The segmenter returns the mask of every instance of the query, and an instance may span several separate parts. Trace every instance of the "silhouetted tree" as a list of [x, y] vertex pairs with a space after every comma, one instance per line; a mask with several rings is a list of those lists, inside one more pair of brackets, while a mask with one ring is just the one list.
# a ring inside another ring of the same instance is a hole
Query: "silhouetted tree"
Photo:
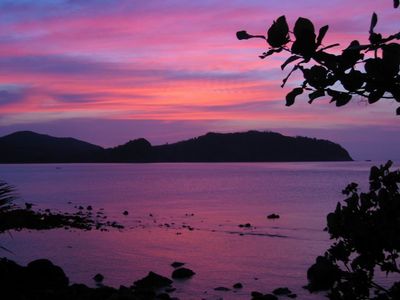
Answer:
[[[400, 272], [398, 261], [400, 254], [400, 195], [399, 191], [400, 177], [400, 170], [391, 171], [392, 162], [390, 161], [384, 165], [371, 167], [369, 181], [370, 185], [369, 192], [359, 193], [357, 183], [351, 183], [343, 190], [343, 194], [347, 196], [343, 204], [338, 203], [336, 209], [327, 216], [327, 230], [334, 242], [324, 255], [317, 258], [316, 262], [308, 271], [307, 275], [309, 282], [308, 288], [310, 291], [329, 290], [329, 299], [374, 299], [379, 300], [400, 299], [400, 281], [393, 282]], [[380, 284], [377, 274], [381, 274], [381, 278], [391, 276], [386, 284]]]
[[[350, 102], [354, 96], [360, 96], [368, 99], [368, 103], [372, 104], [382, 99], [393, 99], [400, 103], [400, 44], [393, 42], [400, 39], [400, 32], [386, 37], [374, 31], [378, 21], [378, 16], [373, 12], [369, 33], [369, 43], [364, 45], [357, 40], [352, 41], [339, 55], [328, 53], [328, 49], [339, 46], [339, 44], [323, 46], [323, 40], [328, 30], [328, 25], [321, 27], [316, 35], [314, 25], [308, 18], [298, 18], [291, 32], [284, 16], [279, 17], [268, 30], [266, 35], [252, 35], [244, 31], [237, 32], [237, 39], [242, 40], [256, 38], [265, 39], [270, 48], [259, 57], [263, 59], [275, 53], [286, 52], [292, 54], [281, 66], [282, 70], [291, 63], [297, 62], [282, 83], [282, 88], [293, 72], [298, 71], [302, 72], [305, 81], [286, 95], [286, 106], [293, 105], [297, 96], [307, 92], [310, 104], [316, 99], [327, 96], [338, 106], [343, 106]], [[394, 8], [399, 7], [399, 0], [394, 0]], [[400, 106], [395, 112], [400, 116]]]
[[[338, 203], [335, 211], [327, 215], [327, 230], [334, 242], [324, 255], [317, 257], [316, 263], [309, 268], [307, 275], [309, 283], [307, 287], [310, 291], [329, 291], [328, 298], [334, 300], [362, 300], [366, 299], [385, 300], [400, 299], [400, 283], [398, 275], [400, 271], [398, 262], [400, 255], [400, 170], [391, 171], [392, 161], [383, 165], [371, 168], [369, 180], [370, 184], [369, 193], [359, 193], [357, 183], [350, 183], [342, 192], [347, 196], [343, 204]], [[400, 32], [386, 37], [374, 31], [379, 18], [373, 12], [369, 33], [369, 44], [363, 45], [355, 39], [340, 55], [331, 54], [325, 51], [339, 44], [323, 46], [322, 42], [328, 30], [329, 26], [323, 26], [316, 35], [313, 23], [306, 18], [298, 18], [291, 33], [284, 15], [279, 17], [268, 30], [267, 35], [251, 35], [244, 31], [237, 32], [238, 39], [262, 38], [266, 40], [271, 47], [259, 57], [263, 59], [273, 54], [285, 51], [292, 54], [281, 66], [282, 70], [290, 63], [297, 62], [283, 82], [282, 88], [292, 73], [298, 70], [302, 72], [304, 79], [302, 84], [286, 95], [286, 106], [294, 104], [296, 96], [308, 92], [309, 104], [318, 98], [328, 95], [337, 106], [343, 106], [350, 102], [355, 95], [367, 98], [370, 105], [382, 99], [393, 99], [400, 103], [400, 45], [392, 41], [400, 39]], [[391, 276], [385, 284], [380, 280], [384, 275]], [[394, 0], [394, 7], [399, 8], [400, 0]], [[395, 112], [400, 116], [400, 106]]]

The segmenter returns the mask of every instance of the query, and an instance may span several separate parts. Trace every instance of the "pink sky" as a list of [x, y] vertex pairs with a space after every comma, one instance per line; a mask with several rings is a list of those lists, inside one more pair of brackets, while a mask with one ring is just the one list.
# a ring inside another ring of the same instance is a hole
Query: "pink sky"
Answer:
[[269, 1], [192, 1], [30, 0], [0, 2], [0, 136], [18, 130], [33, 130], [59, 136], [72, 136], [105, 146], [113, 146], [143, 136], [155, 144], [170, 142], [203, 134], [209, 131], [275, 130], [292, 135], [306, 135], [331, 139], [342, 144], [357, 159], [400, 159], [399, 117], [395, 117], [396, 104], [391, 100], [369, 106], [360, 99], [343, 108], [336, 108], [324, 99], [310, 106], [304, 98], [299, 97], [296, 104], [289, 108], [285, 107], [283, 98], [296, 82], [284, 89], [280, 88], [281, 79], [287, 74], [278, 68], [285, 58], [277, 56], [262, 61], [257, 56], [267, 49], [262, 40], [238, 41], [235, 36], [236, 31], [246, 29], [250, 32], [264, 34], [274, 19], [284, 14], [292, 25], [299, 15], [313, 20], [317, 28], [330, 24], [325, 43], [338, 42], [345, 47], [354, 37], [366, 42], [371, 13], [375, 11], [379, 17], [378, 30], [387, 35], [399, 31], [399, 10], [394, 10], [390, 0], [349, 1], [293, 1], [289, 0]]

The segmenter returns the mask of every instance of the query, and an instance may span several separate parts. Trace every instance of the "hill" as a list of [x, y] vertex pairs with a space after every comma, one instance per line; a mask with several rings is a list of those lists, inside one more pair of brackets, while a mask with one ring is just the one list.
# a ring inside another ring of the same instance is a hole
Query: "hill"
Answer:
[[20, 131], [0, 138], [0, 162], [13, 163], [39, 163], [62, 162], [91, 162], [98, 161], [101, 154], [104, 150], [102, 147], [72, 138], [60, 138], [28, 131]]
[[59, 138], [27, 131], [14, 133], [0, 138], [0, 163], [43, 163], [78, 162], [82, 163], [89, 162], [279, 162], [290, 161], [351, 161], [352, 159], [347, 151], [339, 145], [330, 141], [304, 137], [289, 137], [278, 133], [253, 131], [234, 133], [209, 133], [205, 135], [171, 144], [152, 146], [146, 139], [142, 138], [130, 141], [123, 145], [108, 149], [72, 138]]
[[303, 137], [289, 137], [278, 133], [270, 132], [248, 131], [250, 132], [232, 133], [223, 134], [219, 133], [209, 133], [205, 135], [185, 141], [161, 146], [155, 146], [153, 155], [156, 161], [169, 162], [270, 162], [293, 161], [347, 161], [352, 160], [347, 151], [339, 145], [329, 141]]

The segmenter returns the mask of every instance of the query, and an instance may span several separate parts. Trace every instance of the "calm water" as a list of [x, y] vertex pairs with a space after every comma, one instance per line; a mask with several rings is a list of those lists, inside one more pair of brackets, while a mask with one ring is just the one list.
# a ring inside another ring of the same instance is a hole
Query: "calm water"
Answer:
[[[347, 162], [343, 163], [247, 163], [205, 164], [60, 164], [38, 165], [0, 165], [0, 178], [16, 186], [22, 202], [34, 202], [37, 208], [46, 208], [65, 211], [75, 211], [74, 206], [92, 206], [95, 211], [103, 207], [108, 219], [118, 221], [127, 227], [124, 231], [92, 232], [57, 230], [42, 232], [13, 232], [9, 235], [0, 235], [0, 244], [13, 251], [15, 255], [3, 254], [23, 264], [38, 258], [49, 258], [62, 267], [73, 282], [82, 282], [92, 285], [92, 276], [99, 272], [105, 275], [105, 284], [116, 286], [130, 285], [151, 270], [169, 277], [173, 269], [169, 265], [174, 261], [183, 261], [197, 273], [191, 280], [174, 284], [177, 289], [174, 295], [183, 299], [248, 299], [251, 291], [269, 292], [278, 286], [288, 286], [303, 299], [321, 299], [319, 295], [311, 295], [301, 288], [306, 282], [306, 270], [329, 244], [328, 236], [324, 231], [326, 214], [333, 210], [339, 200], [343, 199], [341, 191], [347, 183], [354, 181], [366, 189], [370, 162]], [[214, 291], [214, 287], [223, 286], [230, 287], [237, 282], [243, 282], [244, 288], [236, 293]], [[278, 220], [267, 220], [266, 215], [277, 212], [282, 217]], [[244, 223], [250, 223], [254, 228], [248, 229], [237, 227]], [[129, 211], [128, 217], [121, 214], [125, 210]]]

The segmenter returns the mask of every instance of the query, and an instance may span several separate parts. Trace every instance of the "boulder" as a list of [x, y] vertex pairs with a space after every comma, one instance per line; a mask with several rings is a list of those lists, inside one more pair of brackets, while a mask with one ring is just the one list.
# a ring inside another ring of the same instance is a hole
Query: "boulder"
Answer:
[[165, 277], [153, 272], [149, 272], [147, 276], [141, 279], [134, 282], [134, 285], [136, 289], [156, 289], [169, 286], [172, 284], [172, 280], [166, 277]]
[[243, 284], [239, 282], [237, 284], [236, 282], [233, 286], [234, 289], [239, 289], [243, 288]]
[[185, 266], [185, 263], [174, 261], [176, 262], [174, 262], [170, 265], [174, 268], [178, 268], [183, 266], [184, 264]]
[[196, 274], [195, 273], [195, 272], [187, 268], [179, 268], [175, 270], [174, 270], [172, 274], [172, 278], [175, 279], [186, 279], [191, 277]]
[[46, 259], [39, 259], [29, 263], [26, 268], [26, 272], [28, 280], [27, 284], [30, 288], [34, 290], [47, 289], [60, 289], [67, 288], [69, 283], [69, 279], [68, 278], [60, 267], [55, 265], [50, 261]]
[[277, 219], [281, 217], [277, 214], [274, 213], [269, 215], [266, 217], [269, 219]]

